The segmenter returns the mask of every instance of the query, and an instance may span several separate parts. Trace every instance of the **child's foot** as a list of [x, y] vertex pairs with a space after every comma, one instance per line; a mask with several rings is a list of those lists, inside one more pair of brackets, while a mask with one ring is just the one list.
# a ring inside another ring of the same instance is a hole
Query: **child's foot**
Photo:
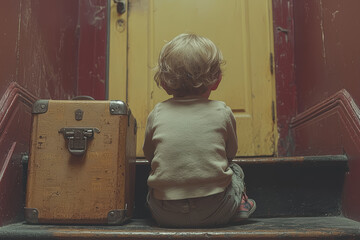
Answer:
[[253, 199], [249, 199], [245, 193], [243, 193], [243, 194], [240, 206], [239, 207], [236, 214], [235, 214], [234, 218], [235, 222], [237, 220], [241, 220], [249, 218], [249, 217], [256, 209], [256, 203]]

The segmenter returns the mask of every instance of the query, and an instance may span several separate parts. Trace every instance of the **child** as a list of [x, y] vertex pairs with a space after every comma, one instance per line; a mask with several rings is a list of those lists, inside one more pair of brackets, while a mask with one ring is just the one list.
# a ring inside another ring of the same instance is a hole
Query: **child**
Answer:
[[221, 66], [223, 62], [221, 53], [210, 39], [192, 34], [181, 34], [165, 45], [160, 53], [155, 80], [172, 98], [156, 105], [148, 117], [143, 148], [145, 156], [151, 163], [151, 171], [148, 181], [149, 191], [147, 201], [153, 217], [160, 226], [171, 227], [204, 227], [217, 226], [249, 217], [254, 211], [256, 207], [255, 201], [247, 198], [244, 192], [243, 171], [238, 165], [231, 163], [237, 151], [236, 123], [231, 109], [222, 102], [209, 100], [210, 92], [216, 90], [222, 78]]

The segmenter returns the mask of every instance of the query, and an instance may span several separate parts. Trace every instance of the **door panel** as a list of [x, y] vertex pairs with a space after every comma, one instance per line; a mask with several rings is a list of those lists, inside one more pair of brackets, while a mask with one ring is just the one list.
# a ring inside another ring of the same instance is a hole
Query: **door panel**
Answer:
[[[156, 103], [169, 98], [163, 89], [159, 89], [153, 79], [154, 71], [159, 53], [165, 42], [184, 32], [191, 32], [210, 38], [220, 49], [223, 53], [225, 61], [223, 79], [218, 89], [211, 94], [210, 98], [226, 102], [232, 109], [236, 118], [239, 143], [238, 156], [272, 155], [275, 153], [273, 104], [274, 94], [274, 78], [270, 70], [270, 56], [273, 48], [272, 35], [271, 0], [183, 0], [179, 1], [165, 0], [133, 0], [129, 1], [127, 39], [128, 54], [127, 63], [127, 99], [139, 123], [138, 140], [138, 156], [143, 156], [142, 145], [147, 116]], [[122, 96], [114, 94], [109, 97], [113, 98]]]

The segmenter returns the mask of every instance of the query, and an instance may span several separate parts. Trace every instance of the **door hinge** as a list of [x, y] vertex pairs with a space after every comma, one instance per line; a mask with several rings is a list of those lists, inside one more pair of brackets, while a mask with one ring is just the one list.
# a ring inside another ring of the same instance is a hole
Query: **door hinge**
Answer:
[[270, 53], [270, 71], [272, 75], [274, 72], [274, 60], [273, 53]]

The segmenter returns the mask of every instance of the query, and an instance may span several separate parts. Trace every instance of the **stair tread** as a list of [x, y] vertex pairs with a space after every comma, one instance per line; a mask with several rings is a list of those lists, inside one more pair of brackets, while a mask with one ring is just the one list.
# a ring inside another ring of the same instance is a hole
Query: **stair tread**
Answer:
[[[314, 163], [321, 164], [319, 163], [328, 164], [335, 164], [342, 165], [347, 164], [348, 159], [346, 155], [322, 155], [318, 156], [305, 156], [283, 157], [237, 157], [231, 161], [235, 163], [242, 165], [274, 164], [293, 163], [299, 164], [304, 163]], [[149, 161], [143, 158], [136, 158], [136, 165], [148, 165]]]
[[245, 239], [276, 239], [279, 237], [286, 239], [290, 238], [293, 239], [319, 239], [359, 239], [360, 235], [360, 223], [340, 216], [334, 217], [309, 217], [287, 218], [253, 218], [238, 224], [219, 228], [199, 229], [176, 229], [162, 228], [155, 226], [151, 220], [141, 219], [134, 219], [127, 224], [120, 226], [80, 226], [58, 225], [31, 225], [24, 223], [17, 223], [5, 226], [0, 228], [0, 239], [4, 238], [9, 239], [40, 238], [54, 238], [97, 239], [110, 239], [123, 238], [130, 239], [134, 238], [141, 239], [145, 238], [150, 239], [176, 238], [191, 239], [214, 238], [218, 239], [222, 238]]

